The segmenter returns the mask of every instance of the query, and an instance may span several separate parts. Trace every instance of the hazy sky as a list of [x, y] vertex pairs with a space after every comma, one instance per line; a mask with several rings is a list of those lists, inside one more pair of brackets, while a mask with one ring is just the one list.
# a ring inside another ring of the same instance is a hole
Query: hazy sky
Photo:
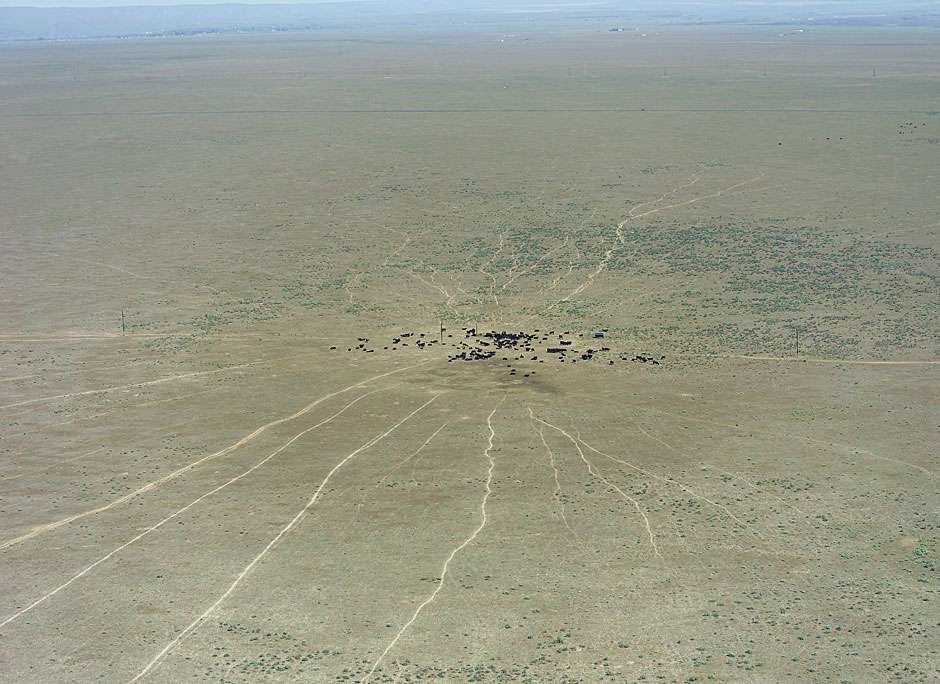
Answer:
[[[693, 12], [697, 9], [716, 9], [724, 6], [730, 8], [748, 8], [772, 7], [811, 11], [815, 6], [830, 10], [837, 8], [849, 13], [855, 8], [871, 10], [875, 7], [890, 9], [906, 9], [912, 7], [940, 7], [940, 0], [665, 0], [660, 4], [671, 9], [685, 9]], [[0, 7], [28, 6], [33, 7], [97, 7], [146, 5], [151, 6], [217, 4], [233, 3], [258, 5], [269, 4], [312, 4], [325, 2], [351, 4], [358, 2], [369, 2], [369, 0], [0, 0]], [[507, 7], [524, 8], [569, 6], [589, 6], [595, 4], [611, 4], [609, 0], [598, 2], [590, 0], [502, 0]], [[632, 5], [642, 5], [649, 9], [651, 4], [649, 0], [614, 0], [614, 4], [630, 9]], [[430, 0], [425, 5], [429, 8], [433, 7], [434, 2]], [[467, 0], [466, 5], [473, 7], [473, 0]], [[391, 0], [391, 5], [396, 5], [395, 0]], [[500, 3], [491, 1], [487, 5]]]
[[185, 5], [227, 4], [231, 3], [256, 5], [273, 4], [314, 4], [326, 2], [333, 3], [351, 3], [360, 2], [364, 0], [0, 0], [0, 7], [15, 7], [19, 6], [40, 7], [100, 7], [123, 6], [152, 6]]
[[356, 3], [364, 0], [0, 0], [0, 7], [15, 7], [19, 6], [40, 7], [100, 7], [123, 6], [152, 6], [185, 5], [227, 4], [231, 3], [256, 5], [273, 4], [314, 4], [326, 2], [335, 3]]

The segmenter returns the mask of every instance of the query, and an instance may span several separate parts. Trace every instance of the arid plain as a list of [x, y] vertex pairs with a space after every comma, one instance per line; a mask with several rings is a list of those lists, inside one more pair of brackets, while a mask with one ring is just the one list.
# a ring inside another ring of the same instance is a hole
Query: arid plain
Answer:
[[[935, 29], [657, 26], [612, 33], [602, 21], [569, 26], [545, 24], [0, 45], [1, 206], [0, 453], [0, 680], [22, 682], [931, 682], [939, 678], [940, 383], [940, 43]], [[529, 343], [497, 347], [501, 331], [538, 335]], [[496, 354], [465, 361], [469, 347]]]

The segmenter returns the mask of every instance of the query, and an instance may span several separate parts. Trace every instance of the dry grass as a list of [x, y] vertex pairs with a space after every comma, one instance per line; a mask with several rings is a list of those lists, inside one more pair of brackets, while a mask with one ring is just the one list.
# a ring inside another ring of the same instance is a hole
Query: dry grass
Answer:
[[[660, 28], [644, 37], [595, 31], [595, 26], [534, 30], [511, 39], [496, 26], [430, 34], [415, 31], [8, 45], [0, 71], [4, 241], [0, 344], [2, 677], [9, 681], [206, 682], [581, 681], [924, 682], [937, 679], [938, 347], [940, 343], [936, 199], [940, 56], [930, 35], [917, 29], [823, 29], [795, 36], [769, 28]], [[463, 327], [572, 332], [571, 336], [606, 327], [609, 352], [561, 365], [555, 355], [447, 363]], [[444, 343], [419, 349], [405, 331], [434, 339], [444, 318]], [[628, 360], [641, 351], [666, 359], [658, 366]]]

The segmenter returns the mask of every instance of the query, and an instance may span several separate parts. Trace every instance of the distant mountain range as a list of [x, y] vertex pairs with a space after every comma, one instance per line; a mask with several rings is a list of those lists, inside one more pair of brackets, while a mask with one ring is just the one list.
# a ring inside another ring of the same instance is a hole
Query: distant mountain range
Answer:
[[0, 41], [44, 40], [269, 31], [389, 25], [505, 22], [584, 18], [638, 21], [697, 23], [797, 23], [811, 19], [817, 23], [892, 24], [940, 26], [940, 6], [935, 2], [874, 2], [863, 0], [851, 3], [829, 2], [717, 2], [709, 0], [679, 3], [643, 1], [559, 2], [548, 3], [543, 0], [524, 2], [451, 0], [446, 2], [422, 0], [363, 0], [359, 1], [309, 4], [211, 4], [70, 8], [0, 7]]

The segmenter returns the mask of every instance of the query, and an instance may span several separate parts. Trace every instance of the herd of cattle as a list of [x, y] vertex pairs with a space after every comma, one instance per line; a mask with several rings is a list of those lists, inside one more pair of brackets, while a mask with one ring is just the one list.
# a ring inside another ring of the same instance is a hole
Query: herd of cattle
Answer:
[[[586, 336], [582, 333], [574, 335], [569, 331], [558, 332], [536, 329], [530, 333], [522, 332], [492, 331], [478, 332], [476, 328], [463, 327], [458, 335], [448, 334], [442, 329], [439, 337], [414, 332], [400, 333], [381, 348], [385, 351], [394, 351], [411, 346], [420, 349], [430, 348], [435, 346], [450, 347], [455, 351], [446, 358], [448, 362], [468, 362], [495, 359], [505, 361], [510, 375], [516, 375], [516, 369], [511, 366], [513, 361], [527, 361], [541, 363], [553, 360], [563, 363], [573, 363], [595, 360], [604, 361], [613, 366], [616, 360], [655, 365], [660, 365], [666, 357], [640, 354], [612, 353], [609, 347], [579, 349], [574, 347], [575, 341]], [[369, 338], [358, 338], [355, 346], [346, 347], [348, 352], [374, 353], [378, 345], [369, 345]], [[523, 377], [535, 374], [536, 370], [528, 370]], [[601, 333], [595, 333], [593, 337], [601, 337]], [[330, 350], [337, 350], [337, 346], [331, 346]]]

